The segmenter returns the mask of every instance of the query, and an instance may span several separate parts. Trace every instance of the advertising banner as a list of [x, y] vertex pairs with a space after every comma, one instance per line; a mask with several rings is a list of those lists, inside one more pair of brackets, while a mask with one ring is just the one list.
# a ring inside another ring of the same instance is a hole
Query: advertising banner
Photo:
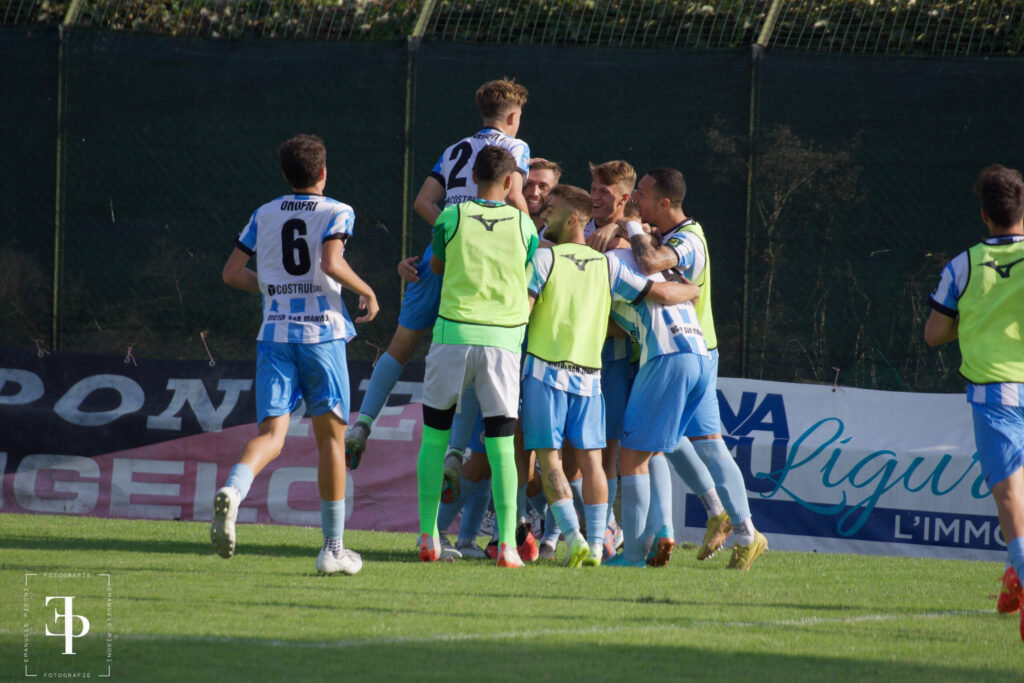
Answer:
[[[754, 522], [775, 549], [1001, 560], [1006, 556], [993, 505], [975, 456], [970, 411], [962, 394], [917, 394], [720, 378], [719, 391], [723, 435], [745, 478]], [[104, 517], [201, 521], [211, 520], [213, 495], [256, 430], [253, 390], [254, 362], [162, 361], [67, 353], [39, 355], [23, 351], [0, 350], [0, 512], [88, 515]], [[347, 528], [416, 532], [416, 461], [421, 435], [422, 362], [409, 364], [376, 423], [360, 468], [349, 474], [347, 498], [351, 510]], [[299, 404], [282, 454], [258, 476], [240, 511], [240, 522], [318, 526], [317, 455], [311, 422]], [[674, 520], [678, 540], [700, 542], [706, 517], [699, 499], [675, 478]], [[360, 403], [372, 368], [367, 362], [349, 364], [353, 407]]]

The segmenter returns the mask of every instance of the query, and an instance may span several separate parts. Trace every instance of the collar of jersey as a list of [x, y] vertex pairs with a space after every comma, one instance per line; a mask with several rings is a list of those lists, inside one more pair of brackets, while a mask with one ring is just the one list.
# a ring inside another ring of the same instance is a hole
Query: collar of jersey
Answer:
[[505, 205], [505, 203], [496, 201], [488, 200], [482, 200], [478, 198], [473, 198], [472, 202], [483, 206], [492, 207], [496, 207]]
[[1024, 240], [1024, 235], [1001, 235], [1003, 236], [990, 237], [985, 240], [986, 244], [994, 246], [1018, 242]]
[[288, 196], [291, 196], [297, 198], [323, 197], [325, 195], [319, 194], [300, 194], [292, 193]]

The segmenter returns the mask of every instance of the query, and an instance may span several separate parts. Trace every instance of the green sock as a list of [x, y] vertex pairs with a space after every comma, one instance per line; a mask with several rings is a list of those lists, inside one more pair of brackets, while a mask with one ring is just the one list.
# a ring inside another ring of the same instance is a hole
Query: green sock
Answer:
[[497, 523], [499, 531], [499, 543], [505, 543], [515, 548], [517, 482], [518, 476], [516, 472], [514, 439], [511, 435], [506, 437], [485, 437], [485, 449], [492, 473], [492, 490]]
[[437, 519], [443, 479], [443, 464], [451, 430], [438, 430], [424, 425], [422, 440], [417, 462], [418, 488], [418, 504], [420, 523], [420, 534], [425, 533], [433, 537], [438, 537]]

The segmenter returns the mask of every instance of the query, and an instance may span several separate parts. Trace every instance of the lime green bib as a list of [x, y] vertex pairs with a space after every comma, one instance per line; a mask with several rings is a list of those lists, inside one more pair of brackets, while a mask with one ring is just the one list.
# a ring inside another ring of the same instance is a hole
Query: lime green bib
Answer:
[[680, 230], [693, 233], [701, 240], [705, 254], [705, 265], [695, 284], [699, 286], [701, 293], [695, 307], [699, 322], [709, 351], [717, 348], [717, 338], [715, 330], [712, 310], [710, 254], [708, 250], [707, 242], [701, 226], [697, 221], [691, 221]]
[[455, 230], [445, 247], [446, 264], [441, 290], [439, 316], [452, 322], [499, 327], [516, 327], [525, 325], [529, 317], [526, 272], [529, 245], [526, 243], [520, 221], [528, 219], [518, 208], [508, 205], [489, 206], [475, 201], [458, 205], [459, 216]]
[[967, 285], [958, 303], [959, 322], [958, 333], [962, 357], [961, 374], [971, 382], [979, 384], [1002, 382], [1024, 383], [1024, 253], [1024, 241], [1000, 245], [978, 244], [968, 250], [969, 272]]
[[610, 284], [607, 260], [604, 255], [584, 245], [570, 243], [553, 246], [551, 271], [542, 291], [535, 303], [530, 319], [527, 352], [550, 363], [568, 362], [581, 367], [596, 369], [601, 368], [601, 351], [605, 340], [611, 303]]

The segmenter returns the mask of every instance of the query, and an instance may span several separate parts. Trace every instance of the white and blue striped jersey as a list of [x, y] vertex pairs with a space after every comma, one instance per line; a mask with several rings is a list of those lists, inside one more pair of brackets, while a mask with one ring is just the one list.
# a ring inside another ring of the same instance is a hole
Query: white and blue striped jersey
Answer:
[[[969, 252], [965, 251], [952, 258], [943, 269], [936, 291], [929, 296], [929, 304], [932, 308], [950, 317], [958, 317], [958, 303], [967, 285], [970, 274]], [[967, 401], [971, 403], [1017, 407], [1024, 407], [1024, 384], [1016, 383], [1000, 383], [978, 384], [968, 382], [967, 391]], [[1002, 236], [984, 240], [989, 244], [995, 244], [1022, 241], [1024, 237], [1016, 236]]]
[[474, 200], [477, 195], [477, 186], [472, 177], [472, 171], [477, 153], [485, 146], [497, 146], [509, 150], [516, 162], [520, 172], [526, 177], [529, 171], [530, 147], [525, 141], [512, 137], [494, 128], [484, 128], [473, 135], [463, 139], [448, 147], [443, 153], [429, 174], [441, 183], [445, 190], [445, 207]]
[[[570, 368], [562, 364], [553, 364], [526, 353], [523, 362], [523, 377], [534, 377], [543, 383], [556, 389], [580, 396], [596, 396], [601, 394], [601, 369], [590, 371], [580, 368]], [[606, 257], [612, 301], [639, 303], [650, 289], [650, 281], [621, 262], [614, 254], [608, 253]], [[528, 289], [534, 298], [540, 295], [550, 275], [553, 263], [553, 253], [551, 248], [541, 248], [536, 251], [528, 267]], [[628, 347], [628, 340], [620, 339], [624, 349]]]
[[688, 219], [661, 237], [661, 244], [670, 248], [675, 252], [679, 259], [679, 264], [673, 268], [690, 281], [696, 281], [706, 267], [707, 257], [704, 245], [700, 238], [694, 233], [683, 229], [689, 225], [695, 223], [694, 219]]
[[[614, 321], [640, 342], [642, 349], [639, 363], [642, 367], [650, 358], [675, 353], [692, 353], [704, 356], [710, 356], [692, 301], [667, 307], [646, 298], [637, 304], [613, 300], [611, 314]], [[616, 256], [633, 271], [640, 271], [630, 249], [624, 248], [607, 252]], [[648, 277], [654, 281], [665, 281], [659, 272]]]
[[238, 236], [236, 247], [257, 258], [257, 272], [263, 303], [263, 321], [257, 341], [310, 344], [338, 340], [350, 340], [357, 334], [341, 298], [342, 285], [320, 269], [323, 242], [332, 239], [346, 240], [353, 230], [354, 212], [350, 206], [320, 195], [293, 195], [280, 197], [258, 208]]

